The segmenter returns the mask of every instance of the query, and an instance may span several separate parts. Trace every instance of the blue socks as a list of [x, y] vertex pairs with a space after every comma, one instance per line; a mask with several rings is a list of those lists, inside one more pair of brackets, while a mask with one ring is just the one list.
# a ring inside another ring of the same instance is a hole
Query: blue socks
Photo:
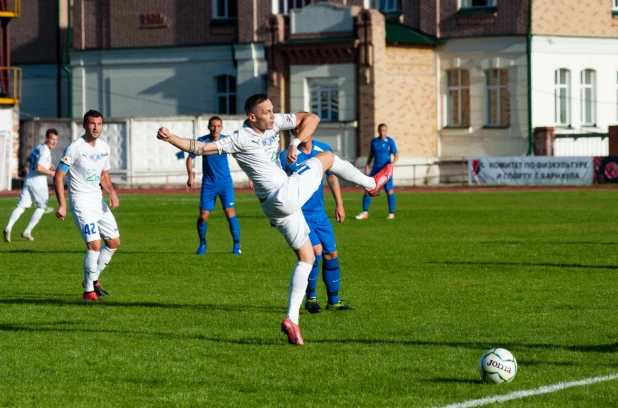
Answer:
[[206, 233], [208, 225], [208, 222], [203, 222], [205, 223], [201, 224], [199, 219], [198, 218], [197, 225], [197, 230], [200, 241], [200, 243], [205, 242], [206, 238]]
[[306, 291], [306, 298], [317, 297], [316, 289], [318, 276], [319, 276], [319, 270], [320, 260], [322, 259], [322, 255], [315, 255], [315, 260], [311, 271], [309, 275], [307, 288]]
[[365, 194], [363, 198], [363, 211], [368, 212], [372, 199], [371, 195]]
[[338, 257], [330, 260], [324, 258], [323, 265], [323, 280], [326, 286], [328, 298], [328, 303], [334, 304], [340, 301], [339, 297], [339, 293], [341, 277], [341, 273], [339, 265]]
[[390, 214], [394, 214], [395, 210], [395, 197], [394, 193], [392, 194], [388, 194], [387, 197], [389, 212]]
[[234, 243], [234, 244], [238, 244], [240, 241], [240, 226], [238, 220], [236, 216], [233, 217], [228, 219], [229, 227]]

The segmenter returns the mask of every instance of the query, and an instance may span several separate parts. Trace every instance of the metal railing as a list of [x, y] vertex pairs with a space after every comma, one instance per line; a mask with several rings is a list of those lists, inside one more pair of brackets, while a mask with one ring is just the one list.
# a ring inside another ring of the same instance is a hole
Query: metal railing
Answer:
[[0, 10], [0, 18], [19, 18], [21, 13], [21, 0], [11, 0], [13, 1], [8, 1], [7, 10]]
[[17, 104], [22, 98], [22, 69], [18, 67], [0, 67], [0, 83], [1, 87], [0, 94], [0, 104], [8, 105]]

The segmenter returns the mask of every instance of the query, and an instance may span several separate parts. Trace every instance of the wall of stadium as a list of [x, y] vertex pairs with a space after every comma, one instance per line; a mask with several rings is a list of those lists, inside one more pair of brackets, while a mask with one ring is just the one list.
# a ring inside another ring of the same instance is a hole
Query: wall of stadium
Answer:
[[[473, 156], [525, 155], [528, 149], [527, 86], [526, 41], [525, 37], [486, 37], [484, 38], [451, 38], [446, 45], [438, 49], [437, 60], [439, 105], [437, 111], [439, 142], [439, 155], [442, 159]], [[486, 80], [485, 71], [491, 68], [508, 69], [509, 81], [510, 123], [508, 127], [492, 128], [486, 126]], [[447, 128], [447, 102], [448, 92], [446, 71], [453, 68], [463, 68], [470, 71], [470, 126], [463, 128]]]
[[102, 50], [76, 50], [71, 53], [71, 68], [73, 75], [73, 117], [80, 117], [89, 109], [99, 110], [105, 117], [199, 115], [205, 112], [217, 112], [217, 93], [215, 76], [228, 75], [236, 78], [236, 112], [243, 113], [246, 96], [265, 91], [264, 78], [266, 66], [262, 44], [248, 44], [233, 44], [210, 46]]
[[[22, 82], [22, 98], [20, 101], [20, 117], [25, 119], [35, 117], [53, 118], [58, 116], [58, 109], [57, 74], [58, 64], [24, 64], [16, 66], [21, 68], [23, 73]], [[63, 110], [62, 115], [66, 115], [66, 105], [67, 91], [66, 80], [62, 74], [61, 95], [63, 103], [61, 105]]]

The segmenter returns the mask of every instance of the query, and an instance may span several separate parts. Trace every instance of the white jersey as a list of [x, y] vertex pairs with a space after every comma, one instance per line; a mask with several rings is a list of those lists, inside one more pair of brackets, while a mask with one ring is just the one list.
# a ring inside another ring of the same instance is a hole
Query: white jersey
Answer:
[[48, 146], [43, 143], [36, 146], [29, 156], [30, 163], [29, 170], [25, 181], [30, 185], [47, 188], [47, 175], [39, 173], [36, 169], [39, 164], [47, 170], [49, 170], [51, 166], [51, 152]]
[[109, 158], [110, 154], [110, 148], [107, 143], [97, 138], [95, 147], [93, 147], [85, 141], [84, 135], [78, 139], [74, 140], [64, 151], [61, 160], [60, 167], [68, 166], [67, 172], [69, 179], [69, 193], [72, 200], [101, 201], [103, 196], [100, 186], [100, 178], [103, 171], [109, 170], [110, 166]]
[[296, 125], [296, 114], [275, 114], [275, 119], [273, 129], [267, 130], [262, 134], [256, 132], [248, 126], [246, 120], [242, 128], [227, 137], [219, 139], [216, 143], [220, 154], [226, 153], [231, 154], [235, 158], [242, 169], [253, 182], [255, 194], [260, 200], [264, 200], [273, 192], [282, 187], [288, 176], [283, 169], [279, 160], [280, 139], [279, 134], [280, 130], [294, 129]]

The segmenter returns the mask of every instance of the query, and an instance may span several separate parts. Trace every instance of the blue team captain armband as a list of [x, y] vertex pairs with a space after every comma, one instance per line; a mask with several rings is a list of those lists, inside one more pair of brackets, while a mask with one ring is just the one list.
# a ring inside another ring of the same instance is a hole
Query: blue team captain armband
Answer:
[[56, 169], [58, 169], [66, 173], [70, 168], [70, 166], [63, 162], [60, 162]]

